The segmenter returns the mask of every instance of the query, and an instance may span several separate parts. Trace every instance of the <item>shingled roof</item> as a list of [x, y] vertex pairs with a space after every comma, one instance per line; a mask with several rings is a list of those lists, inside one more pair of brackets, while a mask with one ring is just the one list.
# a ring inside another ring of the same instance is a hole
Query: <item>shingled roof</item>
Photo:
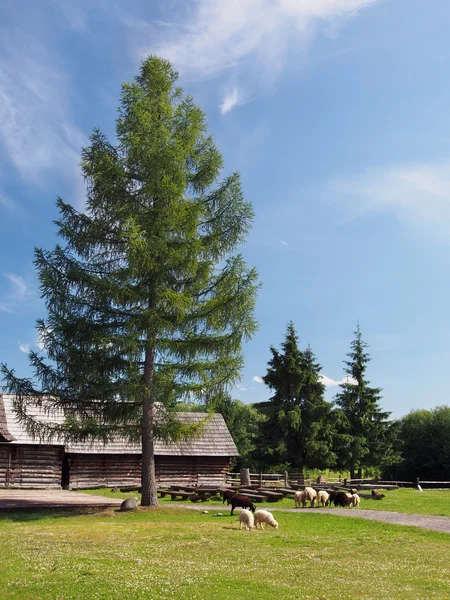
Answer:
[[[179, 412], [176, 417], [185, 424], [198, 423], [208, 417], [200, 435], [194, 439], [172, 443], [167, 443], [162, 440], [155, 440], [155, 455], [192, 456], [238, 456], [239, 454], [222, 415], [218, 413], [213, 414], [189, 412]], [[0, 394], [0, 442], [7, 442], [11, 444], [41, 444], [41, 441], [30, 436], [16, 418], [13, 405], [14, 396], [6, 394]], [[141, 444], [131, 444], [123, 439], [116, 439], [106, 444], [100, 442], [68, 443], [61, 441], [56, 441], [51, 444], [65, 446], [65, 451], [69, 453], [86, 454], [92, 453], [109, 454], [141, 454]], [[36, 410], [34, 416], [38, 417], [40, 421], [50, 423], [62, 423], [64, 418], [62, 412], [49, 415]]]

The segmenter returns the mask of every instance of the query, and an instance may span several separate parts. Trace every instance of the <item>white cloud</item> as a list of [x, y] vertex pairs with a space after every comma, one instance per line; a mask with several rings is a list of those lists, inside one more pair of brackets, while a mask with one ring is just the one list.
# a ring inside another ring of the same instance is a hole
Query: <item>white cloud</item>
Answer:
[[[149, 30], [144, 23], [123, 18], [133, 30], [133, 37], [142, 39], [137, 50], [141, 58], [151, 52], [169, 59], [184, 76], [196, 80], [221, 74], [226, 72], [229, 81], [238, 79], [242, 87], [252, 87], [260, 81], [272, 82], [284, 68], [288, 51], [294, 50], [297, 65], [304, 60], [307, 46], [316, 34], [335, 34], [341, 24], [347, 19], [355, 16], [359, 11], [381, 0], [231, 0], [224, 1], [199, 0], [185, 4], [188, 19], [181, 25], [177, 23], [151, 24]], [[236, 102], [231, 95], [226, 103], [222, 102], [222, 107], [235, 106]]]
[[30, 350], [30, 345], [28, 344], [21, 344], [19, 341], [19, 348], [23, 353], [28, 354]]
[[42, 46], [21, 32], [14, 29], [8, 32], [0, 31], [1, 35], [2, 69], [0, 73], [0, 147], [7, 162], [13, 166], [24, 182], [43, 186], [49, 176], [53, 176], [57, 173], [63, 173], [76, 189], [77, 197], [82, 184], [81, 174], [78, 166], [81, 146], [85, 141], [83, 134], [72, 122], [70, 112], [70, 99], [71, 93], [68, 80], [61, 65], [57, 64], [53, 55]]
[[239, 90], [235, 87], [226, 93], [224, 97], [220, 106], [220, 113], [225, 114], [232, 110], [237, 105], [242, 103], [242, 101], [239, 94]]
[[343, 384], [357, 385], [357, 381], [351, 377], [345, 376], [347, 377], [343, 377], [341, 380], [334, 380], [324, 375], [320, 375], [320, 379], [323, 384], [327, 387], [335, 387], [339, 386]]
[[28, 283], [20, 276], [12, 273], [8, 273], [3, 276], [9, 281], [9, 285], [2, 295], [2, 301], [0, 304], [0, 312], [14, 313], [19, 305], [22, 305], [27, 302], [35, 301], [36, 297], [35, 293]]
[[344, 180], [335, 180], [329, 185], [328, 192], [331, 197], [350, 207], [350, 215], [356, 217], [369, 212], [382, 211], [391, 213], [400, 221], [448, 242], [450, 231], [450, 161], [432, 164], [416, 163], [384, 168], [370, 169], [357, 176]]
[[287, 246], [288, 246], [288, 242], [284, 241], [279, 242], [282, 244], [280, 245]]
[[255, 376], [252, 378], [253, 383], [254, 382], [259, 383], [263, 383], [263, 379], [261, 377]]

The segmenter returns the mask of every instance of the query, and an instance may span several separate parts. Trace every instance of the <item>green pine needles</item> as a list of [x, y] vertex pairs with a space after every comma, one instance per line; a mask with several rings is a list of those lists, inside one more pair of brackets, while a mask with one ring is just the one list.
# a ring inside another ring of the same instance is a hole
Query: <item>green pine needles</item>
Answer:
[[[201, 399], [237, 382], [243, 362], [240, 344], [255, 333], [254, 305], [259, 284], [256, 270], [249, 269], [237, 249], [245, 240], [253, 219], [252, 205], [244, 200], [238, 173], [219, 180], [223, 159], [208, 133], [204, 113], [176, 84], [178, 76], [169, 62], [150, 55], [142, 64], [139, 76], [123, 87], [116, 129], [116, 144], [111, 143], [98, 129], [93, 132], [90, 145], [82, 151], [82, 167], [87, 187], [86, 211], [81, 213], [60, 199], [57, 203], [61, 216], [56, 223], [63, 243], [51, 251], [36, 249], [35, 262], [48, 315], [37, 323], [46, 354], [29, 353], [35, 376], [33, 380], [16, 378], [13, 371], [2, 365], [8, 391], [18, 395], [17, 412], [31, 428], [35, 425], [27, 407], [46, 398], [67, 415], [65, 433], [79, 440], [91, 437], [108, 439], [117, 434], [133, 439], [141, 436], [143, 447], [143, 505], [157, 504], [153, 454], [153, 436], [178, 437], [187, 434], [171, 415], [178, 400]], [[155, 421], [155, 406], [165, 414]]]

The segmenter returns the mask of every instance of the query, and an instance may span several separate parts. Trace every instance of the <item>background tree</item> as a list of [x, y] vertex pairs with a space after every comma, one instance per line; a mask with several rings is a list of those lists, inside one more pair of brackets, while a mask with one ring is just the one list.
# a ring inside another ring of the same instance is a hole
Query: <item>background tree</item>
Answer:
[[345, 362], [346, 366], [345, 371], [348, 381], [340, 386], [342, 391], [337, 394], [335, 401], [341, 412], [337, 411], [336, 416], [339, 423], [338, 442], [335, 446], [338, 457], [338, 467], [344, 470], [349, 470], [352, 478], [357, 474], [360, 479], [362, 472], [362, 468], [380, 468], [385, 465], [394, 463], [398, 457], [396, 450], [396, 425], [388, 421], [390, 413], [382, 411], [379, 405], [381, 388], [371, 388], [365, 377], [370, 355], [365, 351], [368, 346], [364, 341], [358, 324], [351, 347], [351, 351], [347, 356], [351, 359]]
[[271, 346], [272, 357], [268, 364], [267, 374], [263, 378], [266, 385], [273, 391], [273, 395], [268, 402], [257, 403], [253, 406], [266, 418], [261, 424], [259, 459], [269, 465], [280, 468], [294, 468], [301, 471], [305, 468], [327, 468], [333, 466], [335, 459], [332, 449], [333, 429], [333, 417], [331, 413], [331, 404], [324, 400], [324, 386], [320, 378], [321, 369], [310, 347], [303, 352], [299, 349], [297, 336], [292, 321], [288, 326], [281, 353]]
[[246, 404], [240, 400], [233, 399], [227, 392], [218, 394], [204, 403], [188, 403], [180, 410], [190, 410], [198, 412], [210, 411], [214, 412], [221, 413], [224, 419], [239, 452], [239, 456], [232, 459], [231, 466], [231, 470], [238, 470], [242, 467], [250, 468], [253, 473], [259, 468], [259, 464], [255, 458], [256, 451], [260, 443], [259, 430], [260, 424], [263, 418], [261, 414], [250, 404]]
[[[237, 381], [242, 364], [241, 341], [251, 337], [256, 327], [253, 312], [257, 287], [257, 272], [248, 269], [236, 249], [244, 240], [253, 220], [252, 206], [243, 200], [238, 173], [218, 181], [223, 159], [207, 132], [204, 112], [176, 85], [177, 75], [169, 62], [152, 56], [143, 61], [140, 73], [132, 83], [123, 85], [114, 145], [97, 129], [82, 154], [82, 167], [87, 186], [86, 213], [80, 213], [59, 198], [58, 232], [64, 243], [51, 251], [37, 250], [35, 261], [48, 316], [37, 324], [48, 356], [30, 352], [34, 379], [20, 379], [3, 364], [7, 391], [17, 394], [16, 410], [30, 431], [44, 435], [65, 435], [76, 439], [99, 438], [106, 440], [117, 434], [142, 440], [142, 505], [157, 504], [153, 446], [155, 435], [174, 439], [186, 433], [174, 417], [177, 399], [201, 398]], [[47, 427], [45, 431], [31, 416], [30, 405], [44, 403], [46, 409], [60, 408], [67, 416], [64, 427]]]
[[450, 477], [450, 406], [439, 406], [431, 410], [415, 410], [401, 418], [398, 423], [399, 431], [398, 436], [402, 446], [402, 458], [394, 465], [384, 470], [384, 476], [401, 480], [414, 481], [419, 477], [424, 480], [435, 480], [448, 481]]

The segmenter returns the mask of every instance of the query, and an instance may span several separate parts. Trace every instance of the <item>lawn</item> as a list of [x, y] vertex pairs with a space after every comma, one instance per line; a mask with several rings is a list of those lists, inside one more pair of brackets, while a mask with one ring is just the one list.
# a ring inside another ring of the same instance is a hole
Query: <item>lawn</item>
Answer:
[[[387, 491], [380, 490], [386, 495], [382, 500], [361, 499], [361, 509], [380, 510], [402, 512], [412, 514], [422, 514], [440, 516], [450, 516], [450, 489], [432, 490], [425, 490], [422, 492], [409, 488], [402, 488], [397, 490]], [[116, 498], [137, 497], [141, 496], [135, 492], [127, 493], [113, 492], [109, 489], [103, 489], [99, 490], [84, 490], [82, 491]], [[275, 503], [271, 502], [261, 503], [257, 503], [257, 507], [262, 508], [294, 508], [294, 503], [293, 499], [284, 499]], [[164, 498], [159, 500], [161, 506], [179, 504], [193, 505], [190, 501], [181, 501], [180, 499], [173, 501], [169, 498]], [[217, 505], [222, 503], [221, 497], [217, 496], [210, 501], [201, 505], [206, 509], [211, 502]], [[224, 512], [230, 511], [225, 504], [224, 505]]]
[[94, 514], [48, 513], [0, 513], [0, 586], [2, 600], [137, 599], [228, 599], [239, 596], [251, 600], [291, 600], [295, 598], [342, 600], [358, 597], [363, 599], [432, 598], [450, 598], [450, 539], [446, 534], [355, 519], [344, 519], [316, 511], [277, 512], [280, 530], [240, 531], [236, 516], [214, 517], [216, 509], [204, 514], [200, 511], [162, 505], [155, 509], [142, 509], [135, 513], [120, 513], [114, 510]]

